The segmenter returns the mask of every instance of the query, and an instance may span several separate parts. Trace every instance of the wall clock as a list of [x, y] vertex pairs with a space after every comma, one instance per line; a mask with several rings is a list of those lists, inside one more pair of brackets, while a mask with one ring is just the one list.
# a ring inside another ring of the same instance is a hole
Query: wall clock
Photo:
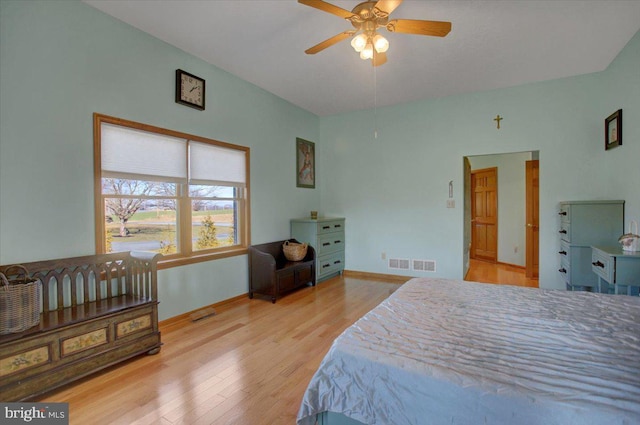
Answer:
[[176, 73], [175, 102], [177, 103], [197, 109], [201, 110], [205, 110], [205, 80], [177, 68]]

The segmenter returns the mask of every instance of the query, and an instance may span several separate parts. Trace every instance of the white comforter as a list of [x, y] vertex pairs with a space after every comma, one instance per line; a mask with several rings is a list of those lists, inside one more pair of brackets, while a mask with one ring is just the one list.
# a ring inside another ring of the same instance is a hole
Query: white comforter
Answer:
[[640, 297], [546, 290], [474, 283], [443, 279], [420, 279], [409, 281], [337, 338], [307, 388], [298, 415], [298, 425], [314, 424], [316, 413], [327, 411], [336, 412], [368, 424], [469, 424], [541, 425], [604, 424], [640, 424]]

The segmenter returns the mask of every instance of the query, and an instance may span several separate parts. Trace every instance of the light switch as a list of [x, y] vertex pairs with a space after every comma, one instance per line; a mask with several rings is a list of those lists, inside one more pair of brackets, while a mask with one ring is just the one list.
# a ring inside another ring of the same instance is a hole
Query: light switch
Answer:
[[453, 199], [447, 199], [447, 208], [455, 208], [455, 200]]

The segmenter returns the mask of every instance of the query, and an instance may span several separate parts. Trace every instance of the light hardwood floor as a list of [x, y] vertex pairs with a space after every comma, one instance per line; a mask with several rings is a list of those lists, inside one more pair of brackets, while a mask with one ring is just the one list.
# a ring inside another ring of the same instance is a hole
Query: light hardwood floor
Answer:
[[335, 338], [345, 329], [397, 289], [400, 285], [375, 280], [340, 277], [298, 291], [278, 300], [276, 304], [264, 299], [239, 299], [216, 309], [217, 315], [194, 322], [186, 320], [161, 326], [163, 345], [160, 354], [140, 357], [52, 393], [37, 401], [69, 403], [71, 424], [240, 424], [262, 425], [294, 424], [302, 396], [309, 381]]
[[518, 286], [533, 287], [538, 288], [538, 279], [527, 278], [524, 269], [516, 266], [500, 263], [493, 263], [471, 259], [469, 270], [464, 280], [498, 284], [506, 284]]

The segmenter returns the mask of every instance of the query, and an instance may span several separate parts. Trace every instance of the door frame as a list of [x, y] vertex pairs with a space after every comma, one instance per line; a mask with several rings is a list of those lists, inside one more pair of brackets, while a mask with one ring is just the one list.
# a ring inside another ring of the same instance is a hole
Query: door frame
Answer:
[[[470, 168], [465, 165], [469, 160], [477, 157], [519, 154], [525, 153], [530, 155], [531, 160], [539, 160], [540, 151], [536, 150], [528, 150], [524, 151], [468, 154], [463, 156], [463, 189], [464, 193], [463, 197], [464, 204], [462, 218], [463, 235], [462, 268], [462, 276], [466, 276], [469, 270], [471, 249], [470, 220], [470, 208], [471, 197], [470, 190]], [[525, 260], [527, 255], [525, 251]], [[516, 266], [524, 268], [525, 266]], [[524, 164], [523, 166], [523, 174], [524, 172]]]

